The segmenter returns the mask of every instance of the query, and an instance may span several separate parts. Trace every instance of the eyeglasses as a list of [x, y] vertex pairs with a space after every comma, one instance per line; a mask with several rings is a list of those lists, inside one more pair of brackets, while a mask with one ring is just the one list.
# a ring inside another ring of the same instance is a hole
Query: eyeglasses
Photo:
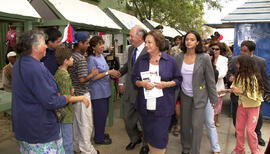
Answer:
[[217, 48], [212, 48], [212, 50], [213, 50], [217, 51], [221, 49]]

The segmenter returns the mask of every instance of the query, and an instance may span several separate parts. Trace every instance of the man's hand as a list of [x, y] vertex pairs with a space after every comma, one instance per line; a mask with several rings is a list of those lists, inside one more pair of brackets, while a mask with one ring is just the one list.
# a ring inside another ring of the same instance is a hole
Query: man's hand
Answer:
[[112, 69], [114, 70], [109, 70], [108, 73], [112, 78], [119, 77], [121, 76], [119, 75], [121, 75], [119, 71]]
[[125, 90], [125, 86], [123, 85], [119, 85], [118, 87], [120, 95], [121, 94], [123, 94]]

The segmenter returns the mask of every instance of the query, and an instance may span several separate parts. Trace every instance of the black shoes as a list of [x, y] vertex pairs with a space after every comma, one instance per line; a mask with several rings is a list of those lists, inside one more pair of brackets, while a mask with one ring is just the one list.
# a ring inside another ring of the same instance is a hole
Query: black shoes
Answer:
[[95, 144], [100, 145], [108, 145], [112, 143], [112, 141], [109, 135], [110, 134], [105, 134], [105, 136], [103, 140], [99, 142], [95, 142]]
[[148, 145], [144, 145], [144, 147], [143, 145], [140, 151], [140, 154], [148, 154], [149, 153], [149, 149]]
[[132, 143], [131, 141], [126, 147], [126, 150], [130, 150], [134, 149], [134, 148], [136, 145], [141, 143], [143, 141], [139, 138], [136, 142]]
[[262, 146], [265, 146], [265, 142], [262, 138], [258, 138], [258, 144]]

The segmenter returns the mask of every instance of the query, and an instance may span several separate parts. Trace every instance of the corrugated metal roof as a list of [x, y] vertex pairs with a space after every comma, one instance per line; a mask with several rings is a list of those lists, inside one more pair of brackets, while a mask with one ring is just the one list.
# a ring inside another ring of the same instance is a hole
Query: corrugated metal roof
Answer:
[[234, 24], [228, 23], [211, 23], [209, 24], [204, 24], [204, 25], [214, 28], [218, 29], [219, 28], [234, 28]]
[[129, 30], [135, 26], [138, 25], [142, 26], [142, 27], [148, 31], [150, 30], [138, 19], [136, 17], [125, 13], [111, 8], [108, 8], [119, 21]]
[[[181, 34], [175, 29], [171, 27], [162, 25], [163, 27], [163, 35], [167, 37], [173, 38], [178, 35], [183, 35]], [[154, 21], [146, 19], [146, 21], [150, 23], [153, 27], [156, 27], [161, 24]]]
[[222, 19], [221, 18], [222, 23], [253, 23], [270, 22], [270, 0], [250, 0], [246, 2], [240, 7], [239, 7], [231, 13], [230, 13]]
[[24, 16], [37, 18], [41, 18], [40, 16], [27, 0], [5, 0], [4, 2], [2, 1], [1, 0], [0, 11], [1, 12], [12, 14]]
[[54, 6], [68, 21], [73, 22], [87, 24], [97, 26], [110, 28], [115, 29], [121, 29], [114, 21], [101, 10], [98, 6], [94, 5], [78, 0], [49, 0], [50, 3], [54, 5]]

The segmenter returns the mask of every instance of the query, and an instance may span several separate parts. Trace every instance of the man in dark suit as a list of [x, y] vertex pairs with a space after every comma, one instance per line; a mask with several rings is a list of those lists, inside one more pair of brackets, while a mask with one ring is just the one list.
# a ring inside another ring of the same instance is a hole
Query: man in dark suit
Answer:
[[[140, 26], [134, 26], [130, 31], [129, 42], [130, 40], [131, 45], [133, 45], [128, 48], [128, 60], [120, 70], [121, 76], [125, 75], [125, 78], [124, 85], [120, 83], [119, 86], [119, 92], [124, 94], [123, 95], [123, 112], [126, 129], [126, 130], [131, 141], [126, 147], [126, 150], [130, 150], [134, 149], [134, 147], [142, 141], [141, 136], [141, 132], [138, 128], [137, 126], [137, 122], [139, 121], [142, 127], [142, 121], [138, 111], [136, 110], [134, 106], [136, 99], [137, 92], [134, 88], [131, 81], [131, 77], [133, 70], [134, 66], [136, 65], [136, 61], [140, 56], [145, 54], [146, 50], [144, 40], [144, 36], [147, 32]], [[149, 149], [145, 141], [141, 149], [140, 154], [147, 154], [149, 150]], [[123, 80], [121, 78], [120, 82]]]
[[[267, 75], [267, 71], [265, 59], [254, 55], [253, 54], [255, 50], [256, 46], [255, 42], [251, 41], [244, 41], [241, 43], [241, 47], [240, 54], [243, 55], [248, 55], [254, 58], [255, 61], [258, 66], [259, 69], [264, 83], [264, 99], [265, 101], [269, 100], [270, 96], [270, 91], [269, 80]], [[237, 61], [237, 57], [238, 56], [234, 57], [233, 58], [229, 64], [228, 75], [229, 81], [232, 82], [235, 78], [234, 74], [237, 72], [237, 66], [236, 68]], [[263, 146], [266, 144], [265, 143], [261, 136], [261, 132], [260, 130], [262, 126], [262, 122], [263, 124], [261, 109], [260, 111], [258, 121], [255, 131], [257, 135], [259, 145]], [[231, 94], [232, 111], [233, 123], [235, 127], [236, 121], [236, 115], [238, 104], [238, 97], [232, 93]]]

